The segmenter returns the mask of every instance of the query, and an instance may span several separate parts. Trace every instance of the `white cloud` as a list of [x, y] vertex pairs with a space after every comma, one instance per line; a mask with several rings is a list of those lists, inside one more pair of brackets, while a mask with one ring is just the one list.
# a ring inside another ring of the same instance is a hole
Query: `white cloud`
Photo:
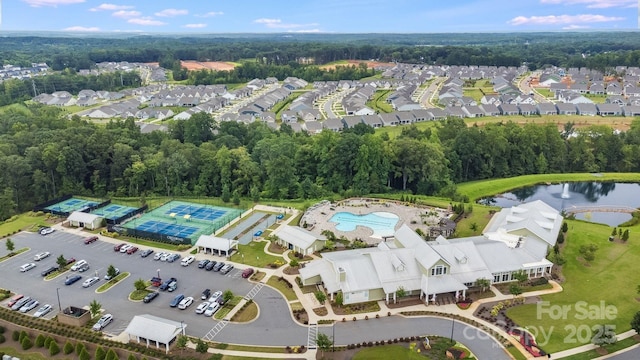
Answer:
[[591, 27], [589, 26], [583, 25], [579, 25], [571, 24], [573, 25], [566, 26], [561, 29], [566, 30], [570, 30], [587, 29]]
[[187, 24], [183, 26], [186, 28], [203, 28], [207, 26], [207, 24], [201, 23], [196, 23], [192, 24]]
[[523, 25], [553, 25], [576, 24], [585, 23], [608, 22], [620, 21], [626, 18], [600, 15], [586, 14], [581, 14], [579, 15], [559, 15], [537, 16], [526, 17], [524, 16], [519, 16], [512, 19], [507, 22], [508, 24], [516, 26]]
[[125, 10], [134, 8], [134, 6], [124, 5], [120, 5], [105, 3], [102, 4], [94, 8], [91, 8], [90, 11], [101, 11], [103, 10], [108, 11], [112, 11]]
[[168, 8], [170, 9], [165, 9], [159, 12], [156, 12], [155, 15], [161, 17], [171, 17], [183, 15], [187, 15], [188, 14], [188, 10], [182, 9], [178, 9]]
[[141, 18], [136, 18], [128, 19], [127, 22], [133, 24], [148, 26], [157, 26], [166, 25], [166, 23], [158, 20], [156, 20], [150, 17], [139, 17]]
[[62, 30], [64, 31], [83, 32], [97, 32], [101, 30], [97, 27], [91, 27], [75, 26], [71, 26], [73, 27], [69, 27]]
[[277, 29], [291, 29], [303, 27], [315, 26], [319, 25], [317, 23], [305, 24], [294, 24], [282, 23], [281, 19], [265, 18], [261, 18], [254, 20], [254, 23], [263, 24], [268, 28]]
[[587, 8], [611, 8], [615, 7], [630, 8], [639, 6], [637, 0], [541, 0], [541, 3], [546, 4], [576, 5], [586, 5]]
[[199, 17], [212, 17], [224, 15], [224, 12], [220, 11], [213, 11], [203, 14], [197, 14], [194, 16]]
[[28, 4], [32, 7], [44, 7], [42, 6], [56, 7], [59, 5], [68, 5], [82, 3], [86, 1], [84, 0], [21, 0], [24, 2]]
[[322, 31], [319, 29], [309, 29], [307, 30], [288, 30], [288, 32], [295, 33], [319, 33]]
[[120, 10], [113, 13], [112, 12], [112, 16], [122, 18], [130, 18], [139, 17], [141, 14], [141, 12], [133, 10]]

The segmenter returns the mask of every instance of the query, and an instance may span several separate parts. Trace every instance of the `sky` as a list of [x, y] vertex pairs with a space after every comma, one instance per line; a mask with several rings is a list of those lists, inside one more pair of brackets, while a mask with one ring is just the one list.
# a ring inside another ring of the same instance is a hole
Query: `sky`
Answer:
[[452, 1], [420, 0], [236, 0], [124, 0], [113, 2], [90, 0], [1, 0], [0, 31], [61, 31], [94, 32], [191, 33], [389, 33], [507, 32], [581, 30], [637, 30], [640, 17], [638, 10], [639, 0], [456, 0]]

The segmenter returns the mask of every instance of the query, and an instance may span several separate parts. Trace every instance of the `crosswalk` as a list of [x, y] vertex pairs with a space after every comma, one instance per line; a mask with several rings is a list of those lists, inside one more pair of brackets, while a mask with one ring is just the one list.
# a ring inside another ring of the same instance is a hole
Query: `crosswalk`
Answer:
[[316, 324], [309, 324], [308, 327], [308, 333], [307, 348], [310, 349], [316, 349], [317, 346], [316, 342], [318, 331], [318, 325]]
[[228, 323], [228, 321], [224, 320], [222, 320], [217, 323], [208, 333], [203, 336], [203, 338], [209, 341], [212, 341], [214, 337], [224, 329], [224, 328]]
[[264, 286], [264, 284], [262, 283], [258, 283], [245, 295], [244, 299], [247, 301], [252, 300], [257, 294]]

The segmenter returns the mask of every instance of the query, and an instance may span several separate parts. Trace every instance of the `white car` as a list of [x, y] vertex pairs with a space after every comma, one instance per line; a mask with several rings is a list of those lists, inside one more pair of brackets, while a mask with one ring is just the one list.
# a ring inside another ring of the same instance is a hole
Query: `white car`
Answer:
[[[120, 273], [120, 272], [119, 268], [115, 268], [115, 276], [119, 275]], [[111, 277], [107, 274], [104, 276], [104, 280], [111, 280]]]
[[125, 245], [123, 245], [120, 249], [120, 253], [126, 253], [127, 251], [128, 250], [133, 247], [133, 245], [127, 244]]
[[20, 308], [19, 311], [23, 313], [30, 311], [39, 305], [39, 303], [37, 300], [33, 299], [32, 299]]
[[72, 265], [71, 269], [72, 271], [76, 271], [78, 270], [86, 264], [88, 264], [86, 260], [82, 259], [82, 260], [77, 261]]
[[189, 256], [184, 258], [183, 258], [181, 262], [181, 265], [186, 267], [187, 266], [194, 262], [195, 258], [194, 256]]
[[105, 314], [96, 322], [92, 328], [93, 330], [98, 331], [102, 330], [106, 326], [113, 321], [113, 316], [110, 314]]
[[159, 252], [155, 254], [153, 258], [155, 260], [159, 260], [167, 253], [165, 252]]
[[53, 310], [53, 308], [50, 304], [46, 304], [41, 307], [34, 313], [34, 317], [41, 317], [47, 314]]
[[42, 235], [47, 235], [52, 233], [56, 230], [54, 229], [49, 227], [45, 227], [45, 228], [40, 229], [39, 233]]
[[84, 281], [82, 285], [85, 288], [87, 288], [91, 286], [100, 280], [99, 277], [94, 276]]
[[39, 261], [50, 256], [50, 252], [42, 252], [36, 255], [35, 255], [34, 259], [35, 261]]
[[36, 267], [35, 263], [28, 263], [21, 266], [20, 269], [21, 272], [25, 272], [30, 270]]
[[174, 255], [170, 253], [165, 253], [161, 256], [160, 260], [163, 261], [165, 261], [166, 262], [170, 256]]
[[223, 295], [222, 291], [217, 291], [212, 294], [208, 301], [212, 303], [218, 303], [222, 299], [222, 295]]
[[197, 315], [198, 314], [203, 314], [209, 306], [211, 304], [208, 302], [204, 302], [200, 304], [199, 304], [195, 311]]
[[183, 310], [187, 308], [194, 302], [194, 298], [192, 297], [187, 297], [180, 301], [180, 302], [178, 306], [179, 309]]
[[212, 302], [207, 308], [204, 313], [204, 315], [209, 317], [213, 315], [220, 307], [219, 303], [215, 302]]

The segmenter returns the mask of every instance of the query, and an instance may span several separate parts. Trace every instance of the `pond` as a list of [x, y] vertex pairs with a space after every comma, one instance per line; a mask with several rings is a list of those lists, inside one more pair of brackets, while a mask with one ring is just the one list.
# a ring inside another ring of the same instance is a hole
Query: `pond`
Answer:
[[631, 214], [622, 212], [613, 212], [618, 208], [640, 208], [640, 184], [634, 183], [592, 182], [574, 182], [576, 183], [540, 185], [526, 187], [480, 200], [481, 203], [502, 207], [509, 207], [530, 201], [541, 200], [559, 211], [583, 210], [575, 214], [576, 218], [593, 222], [606, 224], [614, 227], [631, 219]]

